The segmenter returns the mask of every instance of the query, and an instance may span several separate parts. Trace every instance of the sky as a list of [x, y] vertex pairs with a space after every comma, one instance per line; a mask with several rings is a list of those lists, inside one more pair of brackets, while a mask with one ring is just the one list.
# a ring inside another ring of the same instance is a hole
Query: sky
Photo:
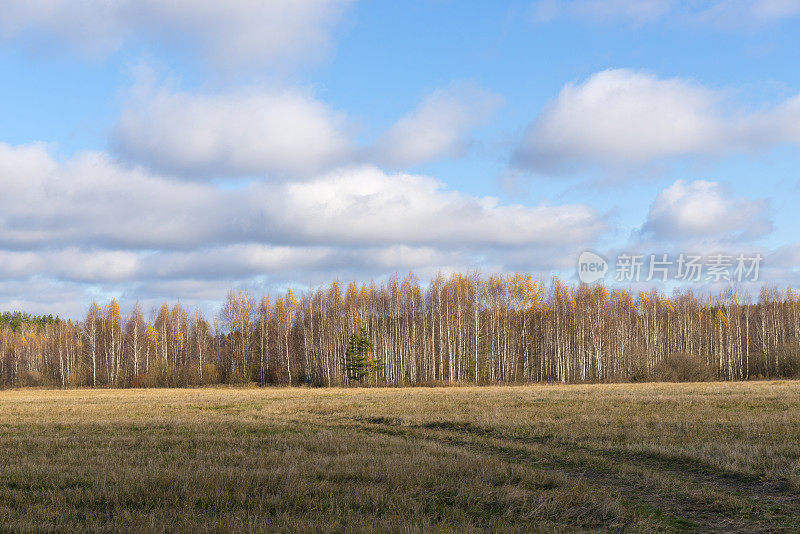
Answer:
[[[124, 307], [172, 302], [211, 311], [231, 289], [261, 294], [316, 287], [334, 280], [381, 280], [414, 272], [424, 282], [440, 272], [528, 272], [545, 279], [555, 274], [574, 284], [580, 281], [579, 257], [588, 250], [609, 264], [605, 282], [637, 286], [713, 288], [729, 281], [704, 275], [697, 280], [680, 279], [679, 257], [725, 258], [759, 260], [743, 284], [798, 285], [800, 199], [800, 0], [558, 0], [522, 1], [190, 0], [0, 0], [0, 309], [81, 317], [90, 302], [117, 298]], [[642, 278], [619, 278], [621, 258], [642, 256]], [[669, 263], [669, 276], [647, 276], [654, 255]]]

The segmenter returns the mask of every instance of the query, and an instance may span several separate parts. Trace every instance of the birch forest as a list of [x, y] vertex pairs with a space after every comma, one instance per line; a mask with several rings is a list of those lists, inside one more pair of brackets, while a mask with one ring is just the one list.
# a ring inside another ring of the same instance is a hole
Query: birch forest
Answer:
[[800, 293], [764, 287], [757, 296], [729, 289], [709, 298], [684, 290], [668, 296], [655, 291], [634, 293], [600, 285], [571, 285], [554, 278], [544, 283], [524, 274], [491, 276], [474, 273], [438, 277], [424, 286], [413, 275], [379, 284], [334, 283], [315, 290], [256, 298], [245, 292], [231, 292], [218, 313], [211, 318], [176, 304], [145, 311], [138, 306], [123, 317], [116, 300], [104, 305], [92, 304], [80, 321], [6, 313], [0, 317], [0, 386], [115, 387], [174, 387], [210, 384], [241, 384], [335, 386], [350, 385], [342, 363], [351, 334], [365, 328], [372, 342], [374, 356], [383, 362], [379, 372], [358, 383], [366, 385], [411, 385], [552, 382], [603, 382], [657, 379], [666, 362], [687, 361], [708, 371], [707, 379], [732, 380], [799, 376], [800, 372]]

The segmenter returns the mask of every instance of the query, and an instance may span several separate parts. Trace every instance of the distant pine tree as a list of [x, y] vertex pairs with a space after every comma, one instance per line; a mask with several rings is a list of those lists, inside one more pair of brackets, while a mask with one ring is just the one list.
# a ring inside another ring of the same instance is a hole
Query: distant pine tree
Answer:
[[372, 356], [373, 345], [370, 339], [369, 334], [365, 328], [361, 328], [359, 332], [352, 333], [345, 356], [345, 373], [350, 380], [359, 381], [366, 377], [383, 369], [383, 361]]
[[0, 313], [0, 327], [7, 325], [14, 331], [18, 330], [20, 326], [24, 324], [35, 325], [40, 328], [42, 328], [49, 324], [56, 324], [61, 320], [57, 317], [50, 314], [39, 316], [31, 315], [24, 312], [17, 311], [13, 312], [6, 312]]

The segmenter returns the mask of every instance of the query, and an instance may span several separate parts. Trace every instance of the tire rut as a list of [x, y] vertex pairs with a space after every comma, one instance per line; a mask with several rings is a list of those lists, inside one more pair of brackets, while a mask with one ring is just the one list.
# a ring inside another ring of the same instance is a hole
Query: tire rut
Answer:
[[[797, 531], [796, 497], [768, 487], [769, 482], [731, 474], [716, 475], [700, 470], [686, 470], [677, 468], [664, 459], [650, 458], [628, 452], [621, 455], [609, 450], [595, 449], [546, 436], [538, 437], [507, 436], [493, 430], [471, 425], [441, 423], [410, 425], [397, 420], [377, 418], [351, 420], [364, 430], [425, 440], [467, 449], [477, 453], [491, 455], [535, 469], [558, 473], [568, 480], [574, 480], [615, 492], [628, 501], [645, 505], [674, 519], [678, 529], [727, 532], [758, 532]], [[709, 489], [718, 494], [751, 504], [753, 509], [723, 512], [705, 492]], [[660, 476], [652, 476], [654, 471]]]
[[705, 462], [683, 457], [678, 457], [643, 451], [622, 450], [594, 447], [556, 438], [552, 436], [526, 436], [510, 435], [475, 425], [445, 422], [408, 426], [423, 429], [445, 429], [462, 435], [490, 437], [501, 441], [580, 451], [592, 456], [600, 456], [618, 464], [637, 465], [644, 469], [651, 469], [670, 474], [697, 484], [711, 487], [718, 491], [742, 495], [768, 506], [781, 506], [789, 513], [800, 516], [800, 495], [792, 491], [785, 481], [761, 476], [731, 471], [725, 471]]

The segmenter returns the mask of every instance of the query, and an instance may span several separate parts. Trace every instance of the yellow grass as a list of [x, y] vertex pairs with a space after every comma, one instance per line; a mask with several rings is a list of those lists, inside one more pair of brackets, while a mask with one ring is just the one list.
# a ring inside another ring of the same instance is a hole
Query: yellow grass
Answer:
[[554, 531], [597, 529], [648, 531], [798, 531], [800, 520], [800, 382], [777, 382], [374, 389], [17, 390], [0, 392], [0, 526], [7, 531], [141, 531], [441, 531]]

